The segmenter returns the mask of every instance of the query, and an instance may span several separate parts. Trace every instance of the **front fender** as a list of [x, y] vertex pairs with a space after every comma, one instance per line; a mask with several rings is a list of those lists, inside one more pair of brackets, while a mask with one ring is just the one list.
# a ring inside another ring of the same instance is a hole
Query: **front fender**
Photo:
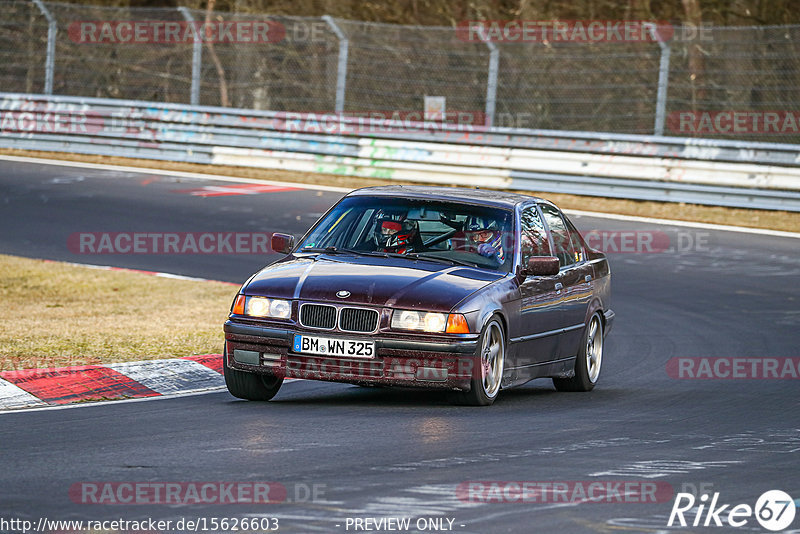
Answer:
[[500, 316], [503, 324], [505, 336], [508, 340], [510, 328], [509, 321], [513, 314], [513, 304], [518, 301], [519, 297], [518, 287], [515, 283], [513, 277], [509, 276], [473, 294], [466, 298], [452, 309], [452, 313], [463, 313], [467, 318], [471, 332], [481, 333], [492, 316], [496, 314]]

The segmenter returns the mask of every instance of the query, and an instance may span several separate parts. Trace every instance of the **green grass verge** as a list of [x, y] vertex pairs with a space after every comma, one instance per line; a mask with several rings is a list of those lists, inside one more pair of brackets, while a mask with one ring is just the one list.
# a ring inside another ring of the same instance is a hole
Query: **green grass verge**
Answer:
[[207, 353], [220, 353], [224, 339], [222, 326], [237, 288], [225, 283], [169, 279], [133, 272], [97, 270], [69, 264], [0, 255], [0, 370], [106, 363], [168, 358]]

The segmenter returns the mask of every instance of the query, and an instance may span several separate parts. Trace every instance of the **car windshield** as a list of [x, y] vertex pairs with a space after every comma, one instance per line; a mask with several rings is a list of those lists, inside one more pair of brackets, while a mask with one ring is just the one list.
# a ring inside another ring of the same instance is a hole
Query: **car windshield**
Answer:
[[392, 198], [380, 196], [356, 196], [345, 198], [317, 224], [300, 245], [298, 252], [320, 252], [362, 254], [385, 256], [401, 256], [416, 260], [421, 259], [509, 272], [512, 264], [514, 245], [513, 219], [511, 210], [451, 202], [432, 201], [412, 198]]

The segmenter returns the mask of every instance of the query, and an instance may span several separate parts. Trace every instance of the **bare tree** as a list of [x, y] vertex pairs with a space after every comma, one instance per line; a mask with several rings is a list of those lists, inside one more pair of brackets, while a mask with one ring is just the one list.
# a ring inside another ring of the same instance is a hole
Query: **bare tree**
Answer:
[[[704, 52], [699, 42], [694, 42], [689, 44], [688, 51], [688, 62], [692, 92], [693, 107], [695, 107], [696, 103], [705, 99], [706, 95], [704, 80]], [[702, 22], [702, 11], [698, 0], [682, 0], [685, 16], [685, 22], [690, 24], [697, 28], [701, 26]]]
[[[220, 105], [226, 107], [230, 105], [225, 70], [215, 50], [212, 40], [208, 40], [206, 44], [208, 48], [217, 72], [219, 80], [220, 94]], [[208, 0], [207, 3], [205, 18], [205, 23], [207, 27], [210, 24], [215, 5], [216, 0]]]

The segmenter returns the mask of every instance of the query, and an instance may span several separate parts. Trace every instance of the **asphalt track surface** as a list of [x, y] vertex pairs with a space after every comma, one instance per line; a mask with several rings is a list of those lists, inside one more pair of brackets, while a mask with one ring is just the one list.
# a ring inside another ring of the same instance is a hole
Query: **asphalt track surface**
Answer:
[[[797, 239], [582, 217], [572, 218], [580, 229], [664, 231], [680, 251], [610, 254], [616, 323], [606, 343], [601, 381], [593, 393], [557, 393], [546, 379], [504, 392], [490, 408], [455, 407], [441, 393], [366, 388], [311, 381], [288, 382], [271, 403], [237, 401], [225, 391], [144, 402], [123, 402], [0, 414], [0, 519], [167, 520], [234, 517], [278, 517], [281, 532], [355, 532], [346, 518], [412, 517], [412, 532], [417, 518], [452, 518], [452, 532], [764, 532], [752, 516], [744, 527], [666, 528], [674, 495], [659, 502], [476, 502], [480, 494], [462, 495], [456, 488], [468, 481], [648, 481], [668, 484], [673, 492], [699, 490], [719, 494], [719, 503], [752, 504], [766, 490], [781, 489], [800, 499], [800, 380], [680, 380], [667, 376], [667, 361], [674, 357], [798, 357], [800, 318], [800, 257]], [[281, 231], [301, 234], [341, 193], [298, 190], [249, 195], [202, 197], [174, 191], [231, 184], [221, 182], [181, 180], [155, 175], [1, 161], [0, 166], [0, 253], [144, 269], [239, 282], [274, 258], [250, 255], [80, 255], [69, 251], [66, 240], [73, 232]], [[128, 505], [84, 504], [68, 495], [73, 483], [90, 482], [278, 482], [288, 489], [287, 501], [278, 504]], [[306, 490], [316, 485], [317, 497], [308, 499]], [[800, 529], [800, 512], [790, 528]]]

